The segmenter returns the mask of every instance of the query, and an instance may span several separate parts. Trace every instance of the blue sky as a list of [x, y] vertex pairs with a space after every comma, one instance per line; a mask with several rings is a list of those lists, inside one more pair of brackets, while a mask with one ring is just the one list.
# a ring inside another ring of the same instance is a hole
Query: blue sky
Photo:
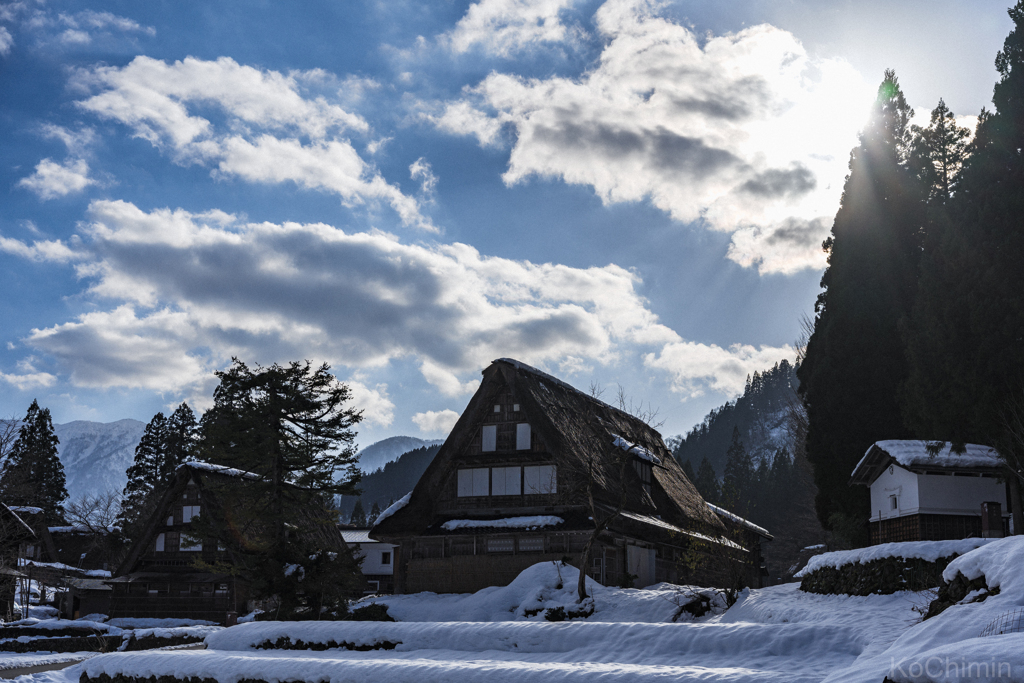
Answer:
[[141, 419], [186, 400], [201, 409], [210, 403], [214, 376], [234, 356], [266, 364], [304, 358], [329, 362], [366, 412], [359, 439], [362, 445], [393, 434], [442, 437], [473, 392], [480, 370], [495, 358], [511, 355], [587, 389], [593, 382], [657, 409], [666, 436], [686, 431], [710, 409], [741, 392], [746, 375], [788, 356], [817, 294], [823, 259], [820, 248], [838, 204], [848, 156], [884, 68], [894, 67], [921, 124], [941, 96], [966, 122], [990, 101], [995, 55], [1011, 25], [999, 2], [690, 2], [487, 0], [477, 2], [77, 3], [26, 1], [0, 4], [0, 246], [1, 286], [0, 415], [21, 415], [33, 397], [51, 409], [55, 421]]

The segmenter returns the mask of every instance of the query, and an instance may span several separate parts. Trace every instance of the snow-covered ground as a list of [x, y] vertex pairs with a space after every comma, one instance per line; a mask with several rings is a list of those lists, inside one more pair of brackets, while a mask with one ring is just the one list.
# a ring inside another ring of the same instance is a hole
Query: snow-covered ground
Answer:
[[[533, 566], [507, 587], [486, 589], [472, 595], [423, 594], [369, 599], [386, 605], [397, 622], [247, 623], [211, 634], [203, 651], [116, 653], [95, 657], [63, 671], [23, 679], [22, 683], [72, 683], [85, 674], [216, 678], [221, 683], [234, 683], [245, 678], [275, 681], [461, 682], [466, 681], [683, 681], [880, 683], [886, 675], [900, 683], [924, 681], [1024, 681], [1024, 635], [1018, 633], [979, 637], [986, 624], [1024, 603], [1024, 537], [995, 541], [955, 559], [945, 573], [950, 580], [960, 571], [969, 579], [985, 576], [990, 589], [1000, 589], [980, 603], [976, 593], [924, 623], [919, 616], [935, 595], [927, 592], [859, 597], [803, 594], [795, 583], [742, 592], [727, 611], [721, 592], [662, 584], [646, 590], [608, 588], [587, 584], [593, 595], [593, 613], [589, 618], [558, 622], [544, 621], [544, 609], [576, 607], [572, 595], [578, 575], [573, 568], [547, 563]], [[292, 642], [331, 644], [335, 649], [321, 651], [258, 649], [286, 637]], [[699, 594], [712, 609], [702, 617], [694, 617], [679, 607]]]

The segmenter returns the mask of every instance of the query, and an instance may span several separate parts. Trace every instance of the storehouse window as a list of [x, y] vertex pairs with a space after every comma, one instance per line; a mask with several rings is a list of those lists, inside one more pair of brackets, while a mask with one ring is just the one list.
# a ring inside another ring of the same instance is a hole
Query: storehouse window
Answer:
[[381, 565], [391, 565], [391, 552], [381, 552]]

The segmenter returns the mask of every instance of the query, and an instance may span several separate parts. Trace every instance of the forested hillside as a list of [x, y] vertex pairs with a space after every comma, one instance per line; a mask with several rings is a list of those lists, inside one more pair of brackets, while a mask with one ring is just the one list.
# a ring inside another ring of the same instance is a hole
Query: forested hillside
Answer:
[[757, 372], [748, 380], [743, 396], [711, 411], [703, 421], [678, 441], [673, 453], [704, 498], [768, 529], [776, 539], [763, 547], [771, 576], [786, 576], [797, 561], [802, 548], [828, 540], [814, 513], [815, 489], [811, 470], [805, 456], [806, 414], [797, 394], [796, 368], [786, 360], [763, 372]]
[[363, 475], [360, 485], [363, 494], [358, 497], [343, 496], [338, 504], [342, 519], [350, 519], [354, 511], [358, 514], [356, 507], [358, 501], [365, 515], [370, 515], [376, 504], [378, 512], [384, 510], [392, 503], [412, 490], [442, 445], [438, 444], [414, 449], [404, 453], [396, 460], [387, 464], [371, 473]]

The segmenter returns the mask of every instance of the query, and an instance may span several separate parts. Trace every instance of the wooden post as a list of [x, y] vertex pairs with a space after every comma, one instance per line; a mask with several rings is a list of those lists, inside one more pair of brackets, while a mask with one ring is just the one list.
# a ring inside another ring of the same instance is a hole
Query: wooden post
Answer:
[[1024, 534], [1024, 510], [1022, 510], [1022, 499], [1019, 478], [1012, 473], [1008, 480], [1010, 492], [1010, 501], [1013, 529], [1013, 535], [1020, 535]]

